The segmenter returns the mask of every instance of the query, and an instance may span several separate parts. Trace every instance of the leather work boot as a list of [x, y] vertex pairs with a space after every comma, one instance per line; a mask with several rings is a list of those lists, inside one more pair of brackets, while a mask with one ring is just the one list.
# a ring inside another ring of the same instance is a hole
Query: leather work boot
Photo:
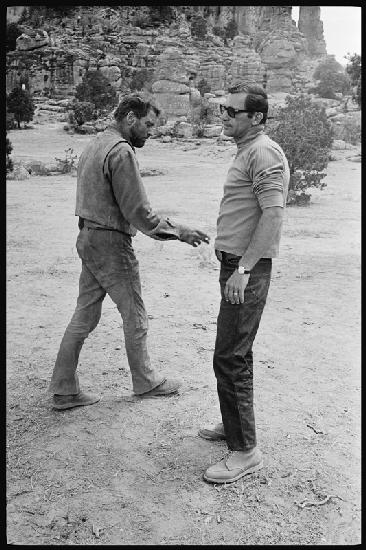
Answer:
[[256, 448], [249, 451], [232, 451], [228, 457], [209, 467], [203, 475], [205, 480], [214, 483], [230, 483], [235, 481], [248, 474], [256, 472], [263, 467], [263, 462], [262, 453]]
[[100, 400], [100, 396], [96, 394], [80, 392], [76, 395], [53, 395], [53, 403], [52, 405], [54, 409], [61, 410], [69, 409], [74, 407], [92, 405]]
[[217, 424], [216, 424], [213, 429], [205, 428], [201, 428], [198, 432], [198, 434], [201, 438], [212, 441], [226, 440], [226, 435], [225, 435], [223, 423], [222, 422]]
[[180, 386], [180, 382], [172, 380], [167, 379], [159, 385], [151, 390], [142, 394], [134, 394], [138, 397], [143, 399], [148, 398], [153, 398], [167, 396], [177, 393]]

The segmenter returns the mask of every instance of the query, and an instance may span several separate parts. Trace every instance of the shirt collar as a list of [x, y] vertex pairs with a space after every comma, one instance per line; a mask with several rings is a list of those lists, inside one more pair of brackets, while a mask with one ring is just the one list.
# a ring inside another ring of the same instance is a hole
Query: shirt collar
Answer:
[[264, 125], [255, 125], [257, 126], [252, 126], [244, 136], [240, 138], [236, 142], [238, 148], [242, 148], [255, 139], [256, 137], [264, 132]]
[[107, 128], [107, 130], [111, 131], [112, 133], [116, 134], [126, 140], [133, 150], [135, 153], [135, 149], [129, 140], [123, 136], [122, 135], [119, 130], [116, 122], [112, 122]]

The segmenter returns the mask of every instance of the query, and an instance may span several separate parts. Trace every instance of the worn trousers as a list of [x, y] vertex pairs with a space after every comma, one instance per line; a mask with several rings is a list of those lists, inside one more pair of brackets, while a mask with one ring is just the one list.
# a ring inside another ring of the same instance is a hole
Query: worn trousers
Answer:
[[236, 451], [246, 451], [255, 447], [257, 443], [253, 402], [253, 352], [252, 347], [257, 332], [269, 289], [272, 265], [272, 260], [268, 258], [263, 258], [259, 260], [250, 273], [249, 280], [244, 293], [244, 303], [234, 304], [227, 302], [224, 297], [224, 289], [227, 281], [237, 267], [240, 257], [224, 253], [216, 253], [221, 259], [220, 279], [221, 295], [220, 309], [217, 321], [217, 333], [213, 361], [213, 366], [216, 379], [221, 412], [228, 449]]
[[141, 294], [141, 287], [138, 262], [134, 253], [131, 236], [120, 232], [88, 228], [84, 226], [78, 235], [76, 247], [82, 262], [82, 269], [79, 281], [79, 293], [75, 311], [62, 339], [54, 367], [49, 389], [52, 393], [62, 395], [78, 394], [80, 390], [78, 376], [76, 372], [80, 353], [85, 339], [96, 328], [101, 316], [103, 298], [108, 294], [117, 307], [122, 319], [126, 352], [131, 373], [134, 393], [142, 394], [156, 387], [166, 380], [162, 377], [157, 375], [151, 367], [147, 346], [147, 338], [148, 320]]

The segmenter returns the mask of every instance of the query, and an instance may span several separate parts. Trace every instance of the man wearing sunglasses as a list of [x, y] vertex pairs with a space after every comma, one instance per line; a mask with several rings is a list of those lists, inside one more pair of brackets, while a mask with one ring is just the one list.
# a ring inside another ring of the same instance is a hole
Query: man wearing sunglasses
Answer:
[[217, 222], [217, 236], [215, 242], [216, 255], [221, 263], [220, 277], [221, 301], [217, 324], [217, 332], [213, 362], [221, 411], [222, 421], [212, 429], [200, 429], [199, 436], [211, 440], [226, 440], [230, 452], [228, 457], [209, 467], [204, 474], [204, 480], [215, 483], [232, 482], [261, 468], [263, 464], [262, 456], [257, 446], [253, 401], [253, 355], [252, 348], [266, 300], [270, 282], [272, 259], [278, 255], [282, 222], [289, 181], [289, 169], [287, 160], [280, 146], [269, 138], [264, 132], [268, 109], [267, 95], [259, 85], [238, 84], [230, 89], [225, 105], [221, 106], [223, 129], [224, 135], [233, 137], [237, 146], [237, 154], [228, 172]]

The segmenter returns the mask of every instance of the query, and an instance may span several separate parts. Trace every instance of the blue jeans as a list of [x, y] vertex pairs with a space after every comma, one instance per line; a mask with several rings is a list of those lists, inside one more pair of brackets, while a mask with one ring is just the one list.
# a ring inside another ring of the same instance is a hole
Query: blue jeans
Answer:
[[131, 244], [132, 240], [129, 235], [115, 231], [92, 229], [85, 226], [78, 235], [76, 246], [82, 262], [82, 269], [79, 282], [79, 294], [75, 311], [63, 337], [56, 360], [49, 388], [52, 393], [62, 395], [76, 394], [80, 391], [78, 378], [76, 371], [80, 352], [85, 339], [96, 327], [101, 317], [102, 303], [107, 293], [116, 305], [122, 318], [126, 350], [131, 373], [134, 393], [142, 394], [160, 385], [165, 379], [156, 375], [151, 367], [147, 347], [147, 338], [148, 320], [142, 297], [138, 263]]
[[237, 267], [240, 257], [220, 252], [222, 256], [220, 273], [221, 299], [220, 309], [217, 321], [217, 332], [213, 362], [214, 371], [217, 381], [217, 388], [221, 412], [228, 448], [235, 451], [245, 451], [256, 447], [256, 435], [253, 402], [253, 357], [252, 346], [257, 332], [269, 289], [272, 265], [272, 261], [269, 257], [260, 259], [252, 270], [249, 279], [244, 295], [244, 303], [234, 304], [225, 301], [224, 290], [226, 282]]

